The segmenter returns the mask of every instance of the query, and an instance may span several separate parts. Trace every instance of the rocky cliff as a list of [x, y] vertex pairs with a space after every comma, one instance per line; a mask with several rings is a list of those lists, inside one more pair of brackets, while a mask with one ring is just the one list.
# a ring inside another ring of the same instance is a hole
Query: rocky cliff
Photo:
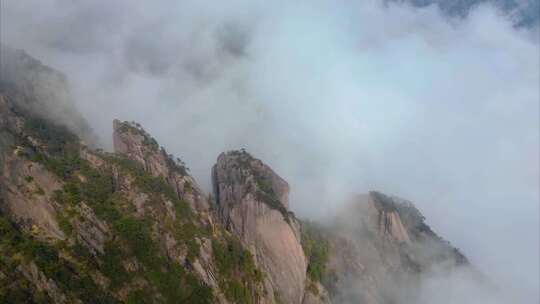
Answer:
[[96, 138], [92, 133], [91, 129], [85, 119], [79, 112], [73, 101], [67, 78], [61, 73], [45, 65], [22, 50], [14, 49], [7, 45], [0, 43], [0, 89], [4, 96], [10, 96], [11, 99], [17, 102], [17, 106], [31, 114], [46, 118], [61, 124], [80, 136], [85, 141], [89, 144], [96, 144]]
[[309, 304], [332, 303], [364, 303], [373, 304], [412, 303], [422, 275], [434, 268], [470, 267], [467, 258], [432, 231], [412, 203], [376, 192], [357, 197], [326, 225], [298, 219], [289, 209], [289, 184], [267, 165], [243, 150], [221, 153], [212, 169], [213, 192], [205, 194], [180, 159], [171, 155], [137, 123], [113, 121], [114, 153], [87, 147], [73, 131], [78, 128], [63, 121], [52, 121], [49, 112], [33, 111], [33, 103], [47, 108], [59, 105], [21, 84], [29, 75], [3, 77], [11, 80], [0, 83], [0, 303], [296, 303]]
[[195, 210], [207, 210], [209, 207], [209, 203], [199, 186], [192, 177], [188, 174], [186, 166], [179, 158], [175, 158], [167, 153], [164, 148], [160, 148], [156, 140], [144, 131], [141, 126], [135, 123], [121, 122], [117, 119], [113, 123], [113, 136], [114, 152], [125, 155], [129, 158], [143, 165], [144, 169], [153, 176], [158, 177], [164, 177], [166, 181], [175, 191], [179, 199], [182, 199], [189, 203], [190, 207]]
[[412, 203], [396, 197], [388, 196], [378, 192], [370, 192], [369, 194], [356, 197], [352, 202], [338, 213], [327, 228], [330, 242], [329, 248], [328, 275], [327, 287], [337, 303], [415, 303], [421, 280], [434, 270], [444, 266], [449, 270], [469, 266], [467, 259], [456, 249], [435, 234], [424, 222], [424, 218]]
[[279, 300], [285, 303], [300, 303], [303, 299], [307, 265], [305, 256], [300, 243], [299, 225], [294, 215], [287, 210], [289, 188], [288, 184], [267, 166], [244, 151], [235, 151], [219, 155], [217, 163], [212, 170], [215, 196], [221, 219], [229, 230], [240, 237], [244, 245], [254, 254], [256, 262], [268, 275], [265, 279], [265, 283], [274, 298], [271, 302]]

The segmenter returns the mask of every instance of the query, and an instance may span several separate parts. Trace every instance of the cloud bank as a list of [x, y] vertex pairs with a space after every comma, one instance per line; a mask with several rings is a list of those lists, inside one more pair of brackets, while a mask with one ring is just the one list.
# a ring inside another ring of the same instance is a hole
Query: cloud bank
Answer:
[[411, 199], [423, 211], [432, 227], [463, 250], [473, 263], [511, 293], [517, 303], [538, 303], [539, 258], [539, 58], [538, 29], [516, 29], [495, 7], [479, 5], [464, 19], [449, 19], [432, 5], [418, 10], [404, 4], [387, 4], [377, 1], [276, 1], [272, 2], [235, 0], [224, 3], [191, 0], [137, 4], [130, 1], [29, 1], [2, 2], [2, 42], [21, 48], [68, 75], [77, 105], [109, 148], [112, 118], [140, 121], [168, 150], [184, 159], [203, 186], [209, 186], [210, 166], [221, 151], [243, 147], [275, 168], [292, 185], [291, 206], [300, 216], [323, 217], [352, 193], [376, 189]]

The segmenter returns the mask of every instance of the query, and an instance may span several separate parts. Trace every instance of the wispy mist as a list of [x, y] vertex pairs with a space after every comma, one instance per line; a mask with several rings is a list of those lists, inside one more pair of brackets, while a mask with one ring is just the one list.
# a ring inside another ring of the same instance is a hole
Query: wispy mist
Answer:
[[112, 118], [140, 121], [169, 151], [183, 158], [204, 187], [209, 185], [210, 166], [221, 151], [243, 147], [272, 166], [292, 185], [291, 206], [300, 216], [321, 217], [353, 193], [376, 189], [411, 199], [422, 210], [435, 230], [461, 248], [474, 264], [515, 296], [515, 303], [538, 303], [539, 211], [539, 47], [536, 30], [517, 29], [496, 9], [485, 4], [474, 9], [465, 20], [445, 17], [433, 6], [420, 9], [375, 1], [273, 1], [230, 1], [219, 3], [207, 1], [155, 2], [140, 5], [130, 1], [32, 1], [2, 2], [2, 42], [19, 47], [68, 75], [77, 105], [109, 148]]

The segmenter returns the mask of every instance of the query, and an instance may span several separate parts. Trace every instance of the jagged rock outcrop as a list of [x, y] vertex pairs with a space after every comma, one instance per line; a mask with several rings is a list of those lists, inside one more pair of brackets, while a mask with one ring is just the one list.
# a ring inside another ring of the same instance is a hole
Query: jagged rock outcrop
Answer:
[[[147, 299], [174, 298], [176, 293], [165, 289], [157, 279], [148, 274], [148, 268], [166, 269], [172, 265], [180, 278], [177, 284], [188, 284], [187, 290], [201, 288], [202, 298], [218, 303], [300, 303], [304, 304], [343, 303], [385, 304], [411, 300], [400, 298], [387, 286], [416, 290], [421, 273], [433, 266], [449, 261], [452, 267], [469, 264], [465, 257], [429, 229], [420, 213], [411, 203], [375, 192], [359, 198], [336, 218], [323, 234], [306, 236], [308, 224], [297, 219], [288, 209], [289, 185], [269, 167], [244, 151], [222, 153], [212, 171], [216, 203], [214, 210], [210, 210], [202, 192], [180, 163], [176, 162], [141, 128], [133, 124], [115, 122], [115, 154], [94, 151], [78, 143], [76, 139], [53, 126], [40, 125], [39, 130], [32, 129], [32, 117], [18, 116], [3, 99], [0, 117], [11, 117], [3, 122], [7, 127], [13, 143], [2, 152], [1, 200], [0, 209], [26, 234], [50, 246], [48, 252], [73, 269], [70, 279], [76, 281], [89, 280], [100, 298], [126, 300], [147, 286], [154, 286], [152, 295], [144, 295]], [[62, 281], [43, 270], [51, 265], [31, 262], [17, 264], [13, 277], [18, 273], [38, 291], [42, 290], [55, 303], [79, 301], [81, 290], [73, 294]], [[109, 260], [120, 252], [127, 256], [113, 267]], [[83, 272], [74, 261], [85, 263], [88, 274]], [[57, 134], [60, 138], [48, 136], [43, 130]], [[117, 276], [135, 278], [118, 282]], [[69, 247], [56, 247], [59, 240]], [[234, 237], [242, 242], [235, 246]], [[7, 260], [13, 264], [14, 255]], [[121, 284], [113, 289], [111, 284]], [[178, 296], [187, 296], [181, 291]]]
[[356, 197], [354, 201], [339, 212], [329, 228], [332, 232], [328, 269], [331, 279], [326, 282], [335, 302], [376, 304], [389, 303], [413, 303], [423, 274], [429, 272], [432, 267], [468, 267], [468, 261], [460, 252], [435, 234], [424, 222], [424, 218], [412, 203], [395, 197], [391, 197], [378, 192], [370, 192], [369, 194]]
[[[8, 144], [2, 145], [0, 169], [0, 237], [8, 243], [0, 247], [0, 268], [7, 266], [13, 268], [9, 276], [3, 275], [0, 283], [15, 278], [17, 283], [0, 287], [0, 301], [13, 301], [34, 302], [36, 298], [46, 298], [45, 302], [64, 303], [78, 303], [92, 301], [100, 303], [115, 303], [113, 299], [125, 301], [142, 287], [153, 290], [142, 296], [148, 303], [159, 299], [186, 298], [196, 293], [201, 303], [230, 303], [227, 299], [237, 296], [229, 292], [226, 297], [220, 288], [233, 279], [245, 281], [241, 265], [232, 265], [237, 272], [234, 278], [212, 275], [217, 272], [212, 247], [213, 242], [226, 242], [221, 235], [214, 235], [211, 220], [203, 221], [201, 215], [192, 214], [187, 201], [182, 201], [160, 176], [156, 177], [123, 156], [94, 151], [80, 143], [78, 139], [66, 129], [35, 116], [0, 97], [0, 115], [4, 133], [0, 135]], [[20, 294], [24, 284], [30, 285], [29, 293]]]
[[296, 303], [301, 303], [303, 296], [307, 265], [306, 258], [301, 246], [296, 219], [287, 209], [288, 203], [287, 197], [289, 189], [288, 184], [267, 166], [244, 151], [235, 151], [221, 154], [218, 158], [217, 163], [213, 168], [213, 181], [216, 200], [221, 218], [228, 229], [239, 236], [245, 246], [251, 250], [255, 257], [257, 264], [267, 273], [266, 284], [274, 292], [274, 297], [271, 302]]
[[159, 147], [155, 139], [148, 134], [141, 128], [135, 124], [114, 120], [113, 125], [113, 139], [114, 149], [116, 153], [124, 154], [128, 157], [142, 164], [147, 171], [154, 176], [159, 177], [163, 177], [175, 190], [179, 198], [184, 200], [189, 203], [193, 210], [207, 210], [210, 206], [201, 189], [192, 177], [187, 173], [187, 169], [183, 163], [179, 160], [174, 160], [172, 155], [168, 155], [164, 149]]
[[92, 255], [105, 254], [105, 243], [111, 239], [111, 229], [108, 224], [97, 217], [94, 212], [86, 203], [82, 202], [77, 208], [76, 212], [81, 216], [73, 220], [73, 227], [76, 232], [76, 240], [79, 242], [89, 250]]
[[[301, 304], [354, 303], [377, 304], [416, 303], [414, 297], [423, 274], [434, 268], [445, 270], [470, 265], [464, 256], [430, 229], [420, 212], [410, 202], [376, 192], [358, 197], [325, 225], [299, 220], [289, 209], [289, 185], [267, 165], [243, 151], [222, 152], [212, 170], [214, 202], [200, 188], [179, 159], [174, 160], [139, 124], [113, 121], [115, 154], [89, 148], [63, 123], [50, 122], [50, 112], [33, 111], [35, 105], [50, 106], [39, 88], [25, 83], [28, 74], [0, 80], [0, 240], [0, 303], [112, 303], [136, 301], [147, 303], [296, 303]], [[32, 69], [39, 68], [39, 63], [28, 61]]]
[[370, 219], [371, 226], [376, 226], [380, 237], [400, 243], [410, 243], [411, 241], [409, 235], [402, 222], [394, 203], [391, 201], [385, 199], [384, 195], [377, 192], [372, 192], [368, 197], [368, 216]]

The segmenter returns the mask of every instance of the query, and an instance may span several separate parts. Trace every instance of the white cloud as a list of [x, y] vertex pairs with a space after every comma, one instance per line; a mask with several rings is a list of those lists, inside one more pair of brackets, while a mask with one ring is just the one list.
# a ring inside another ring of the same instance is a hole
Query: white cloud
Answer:
[[209, 168], [220, 151], [243, 147], [270, 164], [292, 184], [292, 206], [300, 215], [318, 217], [351, 193], [377, 189], [414, 200], [437, 231], [462, 249], [482, 270], [520, 297], [521, 302], [538, 302], [539, 96], [539, 45], [526, 30], [517, 30], [490, 6], [479, 6], [466, 20], [449, 20], [432, 7], [419, 10], [403, 5], [383, 6], [379, 1], [335, 2], [323, 0], [287, 2], [237, 1], [218, 3], [203, 1], [136, 5], [129, 1], [84, 1], [77, 3], [54, 1], [4, 2], [2, 34], [6, 43], [21, 47], [68, 74], [81, 109], [107, 142], [112, 118], [140, 121], [167, 149], [183, 158], [203, 185], [209, 185]]

